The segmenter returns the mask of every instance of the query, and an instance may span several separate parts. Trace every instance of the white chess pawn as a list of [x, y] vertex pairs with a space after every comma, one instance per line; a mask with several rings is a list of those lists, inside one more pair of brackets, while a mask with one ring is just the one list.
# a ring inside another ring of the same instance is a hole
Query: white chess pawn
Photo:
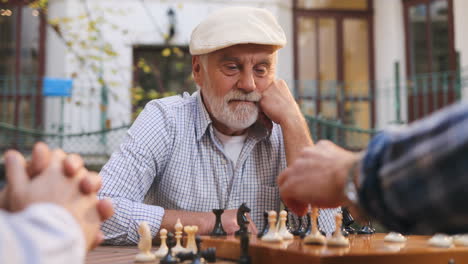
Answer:
[[279, 235], [276, 228], [276, 221], [277, 213], [274, 211], [270, 211], [268, 214], [269, 229], [267, 233], [263, 236], [262, 236], [261, 240], [267, 242], [281, 242], [282, 240], [281, 236], [279, 236]]
[[138, 232], [140, 236], [138, 247], [140, 251], [135, 257], [135, 261], [138, 262], [151, 262], [155, 260], [155, 255], [150, 252], [152, 244], [152, 239], [151, 232], [149, 226], [147, 222], [141, 222], [138, 229]]
[[314, 208], [313, 207], [312, 212], [309, 212], [311, 221], [312, 229], [310, 234], [304, 238], [304, 243], [309, 244], [317, 244], [322, 245], [326, 243], [326, 239], [324, 235], [322, 235], [318, 229], [318, 222], [317, 220], [319, 215], [319, 211], [318, 208]]
[[175, 231], [176, 245], [172, 248], [172, 252], [175, 256], [176, 255], [181, 252], [186, 252], [186, 249], [182, 246], [181, 242], [182, 238], [182, 234], [183, 226], [180, 221], [178, 218], [175, 227]]
[[186, 226], [185, 225], [184, 230], [187, 234], [187, 238], [186, 251], [189, 252], [191, 251], [192, 253], [197, 254], [197, 249], [195, 237], [197, 232], [198, 232], [198, 226]]
[[284, 210], [283, 209], [280, 213], [280, 223], [278, 231], [278, 235], [284, 240], [290, 240], [294, 238], [294, 237], [289, 231], [286, 226], [287, 217], [288, 213]]
[[328, 239], [327, 244], [330, 246], [342, 247], [346, 247], [349, 246], [349, 240], [345, 237], [343, 235], [341, 231], [342, 215], [341, 213], [337, 213], [335, 216], [335, 231], [332, 237]]
[[163, 229], [160, 230], [160, 236], [161, 244], [158, 250], [154, 253], [157, 258], [163, 258], [167, 255], [168, 249], [166, 241], [167, 237], [167, 230], [163, 228]]

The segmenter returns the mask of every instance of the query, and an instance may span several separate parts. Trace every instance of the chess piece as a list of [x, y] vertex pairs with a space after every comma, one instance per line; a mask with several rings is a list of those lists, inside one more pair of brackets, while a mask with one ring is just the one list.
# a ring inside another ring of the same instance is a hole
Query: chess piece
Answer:
[[263, 230], [257, 234], [257, 237], [260, 238], [265, 235], [268, 231], [268, 226], [269, 228], [268, 221], [268, 211], [264, 211], [263, 215], [264, 217], [264, 223]]
[[198, 232], [198, 226], [186, 226], [185, 225], [184, 230], [187, 234], [187, 243], [185, 249], [186, 252], [192, 251], [195, 255], [197, 253], [197, 249], [195, 241], [196, 232]]
[[163, 259], [161, 259], [159, 263], [162, 264], [177, 264], [178, 262], [178, 260], [174, 257], [173, 256], [172, 248], [175, 246], [176, 242], [173, 234], [169, 232], [167, 235], [167, 241], [168, 251], [166, 255]]
[[403, 243], [406, 242], [407, 238], [402, 235], [401, 233], [391, 232], [384, 237], [384, 241], [387, 242]]
[[[183, 262], [188, 260], [192, 260], [191, 264], [197, 264], [206, 263], [204, 262], [212, 263], [216, 262], [216, 249], [214, 248], [209, 248], [205, 250], [201, 250], [201, 237], [197, 235], [198, 236], [194, 237], [194, 242], [196, 246], [196, 253], [191, 252], [179, 253], [176, 255], [180, 262]], [[201, 261], [204, 259], [205, 262]]]
[[215, 215], [216, 218], [214, 227], [210, 235], [218, 237], [219, 236], [226, 236], [227, 234], [223, 228], [221, 218], [222, 213], [223, 215], [224, 210], [222, 209], [214, 209], [212, 210]]
[[358, 230], [358, 234], [362, 234], [367, 235], [373, 234], [375, 233], [375, 229], [372, 226], [370, 220], [368, 220], [366, 225], [362, 226], [360, 230]]
[[290, 240], [294, 238], [292, 234], [289, 231], [286, 226], [286, 224], [288, 213], [284, 210], [283, 209], [280, 213], [280, 223], [278, 231], [278, 235], [284, 240]]
[[329, 246], [344, 247], [348, 247], [349, 245], [349, 240], [345, 237], [343, 235], [341, 231], [342, 219], [343, 217], [341, 213], [337, 213], [335, 216], [335, 231], [332, 237], [328, 239], [327, 243]]
[[138, 229], [138, 232], [140, 236], [138, 247], [140, 251], [135, 257], [135, 261], [138, 262], [152, 262], [156, 259], [154, 254], [152, 252], [151, 254], [152, 238], [150, 228], [147, 222], [141, 222]]
[[318, 208], [314, 208], [311, 210], [313, 211], [308, 213], [309, 218], [311, 219], [309, 222], [313, 223], [311, 233], [304, 238], [304, 243], [309, 244], [317, 244], [322, 245], [326, 243], [326, 237], [322, 234], [321, 233], [318, 228], [318, 220], [319, 212]]
[[250, 213], [250, 208], [247, 207], [246, 203], [242, 203], [240, 207], [238, 208], [237, 213], [237, 224], [238, 224], [240, 228], [235, 232], [235, 236], [238, 236], [242, 234], [243, 233], [249, 233], [247, 228], [248, 228], [249, 223], [250, 223], [247, 218], [246, 213]]
[[343, 217], [343, 221], [342, 225], [344, 230], [345, 231], [349, 234], [355, 234], [356, 232], [356, 230], [352, 227], [350, 226], [354, 223], [354, 219], [347, 208], [348, 207], [342, 207]]
[[277, 213], [274, 211], [270, 211], [268, 217], [269, 225], [269, 229], [267, 233], [261, 238], [262, 241], [269, 242], [281, 242], [282, 240], [281, 236], [279, 236], [275, 225], [276, 225], [276, 219]]
[[249, 248], [249, 237], [247, 233], [243, 233], [241, 236], [240, 241], [240, 257], [238, 261], [238, 264], [251, 264], [251, 257], [250, 257], [248, 252]]
[[206, 249], [201, 251], [201, 255], [204, 260], [209, 263], [213, 263], [216, 262], [216, 248], [208, 248]]
[[447, 248], [451, 247], [453, 242], [453, 238], [447, 235], [443, 234], [436, 234], [428, 240], [428, 244], [431, 246], [436, 247]]
[[195, 239], [195, 241], [197, 249], [197, 253], [194, 258], [191, 264], [202, 264], [201, 258], [201, 237], [197, 235]]
[[166, 243], [167, 235], [167, 230], [163, 228], [163, 229], [160, 230], [160, 236], [161, 244], [158, 250], [154, 253], [157, 259], [158, 258], [162, 258], [166, 255], [168, 251], [168, 247]]
[[177, 254], [181, 252], [187, 252], [185, 248], [181, 245], [183, 225], [181, 223], [180, 219], [177, 219], [177, 221], [175, 225], [175, 232], [176, 244], [174, 248], [171, 250], [175, 253], [173, 254]]

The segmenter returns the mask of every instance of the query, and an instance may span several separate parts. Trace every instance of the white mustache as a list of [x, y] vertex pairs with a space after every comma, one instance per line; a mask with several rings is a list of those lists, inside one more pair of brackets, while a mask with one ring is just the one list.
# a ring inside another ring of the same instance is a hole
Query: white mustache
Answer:
[[225, 97], [225, 101], [228, 102], [234, 100], [248, 101], [252, 102], [256, 102], [260, 101], [261, 97], [261, 94], [255, 91], [253, 92], [247, 93], [247, 94], [239, 90], [233, 90], [233, 91], [226, 95]]

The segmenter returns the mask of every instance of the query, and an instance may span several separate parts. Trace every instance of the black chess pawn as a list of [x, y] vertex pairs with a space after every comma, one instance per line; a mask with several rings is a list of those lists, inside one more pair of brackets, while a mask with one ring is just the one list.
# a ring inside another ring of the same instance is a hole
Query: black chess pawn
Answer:
[[358, 230], [358, 234], [370, 235], [375, 233], [375, 229], [372, 226], [370, 220], [368, 220], [366, 225], [362, 226], [360, 230]]
[[235, 232], [235, 236], [238, 236], [244, 234], [242, 233], [246, 233], [249, 234], [248, 229], [247, 229], [250, 222], [248, 220], [246, 215], [245, 214], [250, 212], [251, 211], [249, 207], [247, 207], [246, 203], [242, 203], [240, 207], [238, 208], [237, 213], [237, 224], [238, 224], [240, 228]]
[[354, 223], [354, 219], [347, 208], [346, 207], [342, 207], [342, 216], [343, 214], [342, 222], [342, 226], [343, 226], [345, 231], [349, 234], [355, 234], [356, 232], [356, 230], [352, 227], [350, 226]]
[[260, 238], [264, 236], [268, 231], [269, 230], [268, 215], [268, 211], [264, 211], [263, 215], [264, 217], [264, 225], [262, 231], [257, 234], [257, 237]]
[[238, 261], [239, 264], [251, 264], [251, 257], [250, 257], [248, 252], [249, 248], [249, 236], [247, 233], [243, 233], [242, 235], [241, 233], [240, 244], [240, 257]]
[[172, 249], [176, 244], [176, 242], [174, 236], [170, 231], [167, 235], [167, 238], [166, 243], [168, 247], [168, 252], [164, 258], [162, 260], [161, 258], [160, 264], [175, 264], [179, 263], [177, 259], [178, 258], [173, 257], [172, 250]]
[[209, 234], [212, 236], [217, 236], [215, 237], [222, 236], [226, 236], [227, 234], [224, 229], [222, 225], [221, 216], [223, 214], [224, 210], [222, 209], [214, 209], [212, 210], [215, 215], [216, 218], [214, 227], [211, 233]]

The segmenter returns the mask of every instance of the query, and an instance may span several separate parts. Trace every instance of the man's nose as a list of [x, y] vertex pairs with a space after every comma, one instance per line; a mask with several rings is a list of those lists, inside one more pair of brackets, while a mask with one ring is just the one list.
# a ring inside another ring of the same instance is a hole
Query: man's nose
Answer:
[[240, 89], [248, 93], [254, 91], [256, 88], [255, 78], [253, 72], [251, 71], [243, 71], [241, 74], [237, 84], [238, 89]]

